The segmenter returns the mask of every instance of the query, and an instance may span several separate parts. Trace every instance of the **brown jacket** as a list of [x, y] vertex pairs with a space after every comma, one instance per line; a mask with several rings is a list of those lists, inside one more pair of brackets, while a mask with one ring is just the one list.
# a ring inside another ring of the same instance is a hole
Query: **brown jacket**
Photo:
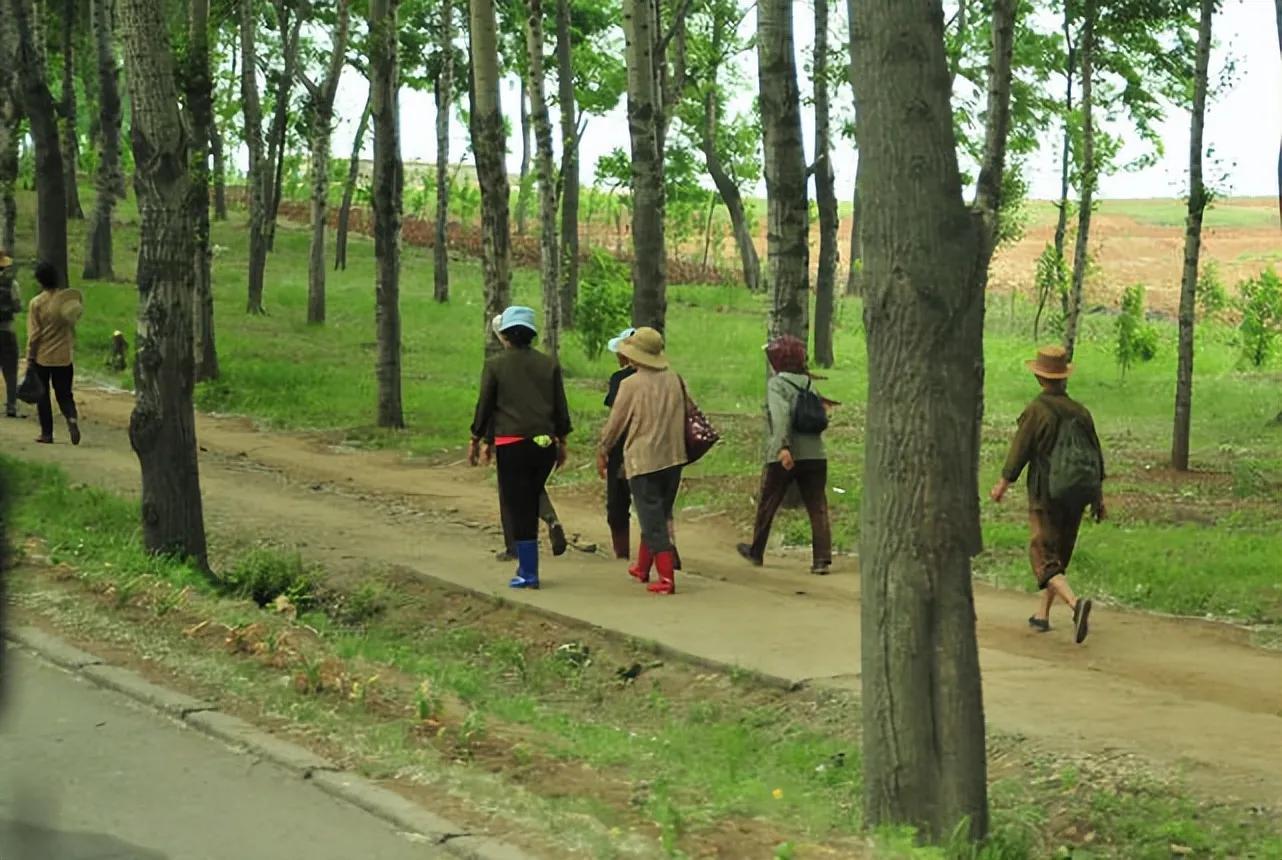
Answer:
[[686, 402], [682, 380], [674, 371], [639, 368], [636, 374], [623, 381], [602, 434], [599, 452], [607, 456], [613, 447], [626, 435], [623, 454], [625, 475], [631, 478], [660, 471], [687, 463], [685, 440]]
[[1063, 393], [1045, 392], [1031, 402], [1018, 419], [1018, 431], [1012, 442], [1002, 473], [1004, 479], [1014, 484], [1026, 466], [1028, 470], [1028, 493], [1030, 505], [1045, 505], [1049, 500], [1049, 480], [1050, 457], [1055, 445], [1061, 416], [1083, 418], [1097, 450], [1101, 451], [1101, 473], [1103, 461], [1102, 452], [1091, 414], [1088, 409]]
[[71, 366], [74, 362], [75, 327], [84, 311], [83, 299], [79, 291], [72, 289], [60, 289], [55, 291], [43, 290], [31, 300], [28, 310], [27, 327], [28, 333], [27, 356], [42, 366], [51, 367]]

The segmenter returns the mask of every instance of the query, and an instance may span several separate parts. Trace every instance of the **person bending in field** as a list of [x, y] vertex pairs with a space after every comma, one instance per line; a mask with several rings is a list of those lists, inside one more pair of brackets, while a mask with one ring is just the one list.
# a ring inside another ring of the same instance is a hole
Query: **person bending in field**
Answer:
[[990, 495], [999, 504], [1027, 466], [1030, 532], [1030, 560], [1041, 594], [1035, 614], [1027, 621], [1033, 630], [1043, 633], [1050, 631], [1049, 613], [1057, 596], [1072, 609], [1076, 643], [1082, 643], [1088, 634], [1092, 600], [1076, 597], [1066, 578], [1085, 510], [1090, 506], [1097, 522], [1107, 516], [1103, 495], [1104, 466], [1102, 451], [1091, 413], [1067, 395], [1067, 381], [1074, 369], [1063, 348], [1056, 346], [1040, 348], [1035, 359], [1026, 363], [1043, 390], [1023, 411], [1000, 478]]

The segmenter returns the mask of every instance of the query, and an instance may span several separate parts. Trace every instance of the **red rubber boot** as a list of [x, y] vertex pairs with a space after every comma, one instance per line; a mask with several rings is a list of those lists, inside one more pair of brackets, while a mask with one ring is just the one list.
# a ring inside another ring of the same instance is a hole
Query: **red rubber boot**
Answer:
[[653, 561], [653, 556], [648, 546], [643, 542], [639, 544], [636, 563], [629, 568], [629, 574], [643, 584], [650, 582], [650, 574]]
[[648, 584], [648, 589], [651, 593], [668, 595], [675, 594], [674, 554], [671, 550], [659, 553], [654, 557], [659, 576], [659, 582]]

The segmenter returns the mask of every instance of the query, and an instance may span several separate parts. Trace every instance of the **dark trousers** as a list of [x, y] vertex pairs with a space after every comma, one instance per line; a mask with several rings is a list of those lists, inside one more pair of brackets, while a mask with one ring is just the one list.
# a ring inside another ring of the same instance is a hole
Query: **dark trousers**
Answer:
[[1075, 505], [1067, 506], [1046, 502], [1032, 505], [1029, 512], [1030, 532], [1029, 552], [1032, 569], [1040, 589], [1045, 589], [1048, 583], [1054, 576], [1066, 573], [1073, 554], [1086, 506]]
[[773, 521], [789, 489], [795, 482], [808, 512], [811, 524], [813, 561], [816, 565], [831, 564], [832, 559], [830, 519], [826, 496], [827, 460], [805, 460], [796, 462], [792, 470], [787, 470], [778, 462], [767, 465], [764, 470], [756, 516], [751, 552], [755, 559], [763, 559]]
[[607, 522], [612, 531], [629, 529], [631, 516], [632, 494], [628, 479], [623, 474], [623, 461], [621, 445], [608, 457], [606, 489], [606, 504]]
[[64, 418], [70, 421], [77, 419], [77, 410], [73, 395], [74, 365], [50, 367], [36, 364], [36, 370], [45, 387], [44, 395], [37, 405], [41, 435], [46, 438], [53, 438], [53, 415], [50, 396], [51, 389]]
[[501, 500], [511, 525], [511, 537], [514, 542], [537, 540], [540, 497], [544, 494], [546, 482], [556, 464], [556, 446], [542, 448], [529, 439], [514, 444], [498, 446], [496, 450], [498, 481]]
[[6, 407], [11, 409], [16, 406], [18, 383], [17, 374], [19, 357], [18, 342], [15, 334], [11, 331], [0, 331], [0, 369], [6, 388]]
[[668, 469], [631, 478], [629, 483], [632, 498], [640, 525], [643, 543], [655, 554], [673, 550], [667, 523], [672, 519], [675, 502], [680, 486], [682, 466], [675, 466]]
[[[504, 503], [501, 491], [499, 497], [499, 504], [500, 516], [504, 537], [504, 544], [510, 554], [515, 554], [515, 539], [513, 535], [511, 518], [507, 507]], [[540, 496], [538, 508], [538, 517], [550, 528], [558, 522], [558, 515], [545, 490]]]

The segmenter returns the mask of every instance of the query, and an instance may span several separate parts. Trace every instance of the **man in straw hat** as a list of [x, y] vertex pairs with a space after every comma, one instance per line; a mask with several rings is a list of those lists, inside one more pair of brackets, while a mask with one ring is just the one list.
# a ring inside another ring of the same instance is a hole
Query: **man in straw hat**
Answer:
[[1041, 347], [1035, 359], [1026, 363], [1043, 389], [1023, 412], [999, 481], [991, 492], [992, 499], [1000, 504], [1012, 483], [1028, 468], [1030, 559], [1041, 593], [1038, 609], [1028, 622], [1033, 630], [1043, 633], [1050, 631], [1049, 612], [1057, 596], [1072, 609], [1076, 643], [1086, 640], [1093, 601], [1077, 597], [1065, 579], [1085, 509], [1091, 507], [1097, 521], [1102, 521], [1106, 513], [1102, 492], [1104, 469], [1102, 451], [1090, 411], [1067, 395], [1067, 380], [1075, 370], [1062, 346]]
[[15, 316], [22, 308], [21, 298], [13, 271], [13, 260], [8, 253], [0, 250], [0, 371], [6, 387], [5, 414], [11, 418], [19, 417], [17, 409], [17, 399], [18, 381], [17, 376], [19, 353], [18, 342], [13, 328]]

